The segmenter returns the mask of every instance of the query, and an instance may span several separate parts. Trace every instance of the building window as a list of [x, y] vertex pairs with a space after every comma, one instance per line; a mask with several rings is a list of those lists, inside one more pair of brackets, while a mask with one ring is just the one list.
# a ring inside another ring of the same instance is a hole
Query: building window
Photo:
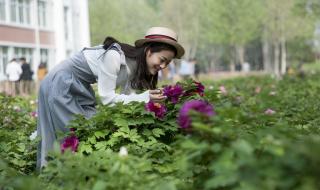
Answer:
[[11, 0], [10, 6], [11, 20], [12, 22], [16, 22], [17, 19], [16, 18], [17, 12], [16, 14], [17, 10], [16, 9], [17, 5], [16, 7], [17, 1], [15, 0]]
[[48, 62], [48, 49], [40, 49], [40, 63], [46, 64], [44, 65], [47, 66]]
[[14, 48], [14, 57], [18, 59], [22, 57], [25, 57], [27, 62], [30, 64], [31, 68], [33, 68], [33, 54], [32, 54], [33, 52], [31, 48]]
[[31, 7], [30, 2], [29, 0], [27, 1], [25, 1], [24, 9], [25, 13], [26, 21], [27, 24], [31, 24], [31, 15], [30, 17], [31, 12], [31, 8], [29, 7]]
[[46, 14], [48, 10], [47, 9], [47, 2], [44, 0], [38, 0], [38, 20], [39, 26], [43, 27], [47, 27], [47, 14]]
[[11, 18], [11, 22], [22, 24], [30, 24], [30, 0], [11, 0], [10, 3], [10, 7], [11, 15], [10, 13]]
[[5, 73], [6, 67], [8, 63], [9, 59], [8, 61], [8, 47], [1, 47], [0, 45], [0, 58], [1, 56], [0, 63], [0, 76], [1, 76], [5, 77]]
[[68, 42], [69, 36], [69, 9], [66, 5], [64, 8], [64, 28], [65, 34], [65, 38]]
[[7, 0], [0, 0], [0, 19], [1, 21], [5, 21], [6, 17], [6, 7], [5, 9], [6, 5], [5, 7], [5, 1]]

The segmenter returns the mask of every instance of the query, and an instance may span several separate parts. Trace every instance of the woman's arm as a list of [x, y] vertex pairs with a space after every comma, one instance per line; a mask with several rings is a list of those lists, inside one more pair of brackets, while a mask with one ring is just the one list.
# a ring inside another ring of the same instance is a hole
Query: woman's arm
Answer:
[[116, 85], [117, 77], [120, 71], [120, 67], [121, 63], [120, 53], [115, 50], [109, 50], [103, 59], [103, 64], [99, 67], [98, 74], [98, 93], [104, 105], [108, 104], [112, 104], [117, 102], [121, 102], [128, 103], [134, 101], [144, 102], [148, 102], [150, 99], [150, 95], [149, 91], [145, 91], [144, 93], [138, 94], [133, 93], [129, 95], [121, 94], [119, 94], [115, 92], [116, 88]]

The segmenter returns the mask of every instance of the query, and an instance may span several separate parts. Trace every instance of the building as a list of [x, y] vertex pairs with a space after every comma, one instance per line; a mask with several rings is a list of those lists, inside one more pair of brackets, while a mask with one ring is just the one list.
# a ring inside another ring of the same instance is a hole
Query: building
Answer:
[[[88, 6], [88, 0], [0, 0], [0, 81], [6, 80], [5, 71], [7, 63], [13, 58], [26, 57], [32, 68], [36, 73], [38, 65], [42, 62], [46, 64], [49, 70], [55, 65], [76, 51], [80, 50], [84, 47], [90, 45]], [[36, 79], [36, 74], [33, 78]]]

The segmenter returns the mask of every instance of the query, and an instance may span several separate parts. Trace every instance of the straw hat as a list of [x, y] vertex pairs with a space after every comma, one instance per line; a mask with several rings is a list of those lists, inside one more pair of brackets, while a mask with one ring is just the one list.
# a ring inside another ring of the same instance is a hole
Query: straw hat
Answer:
[[140, 47], [146, 43], [151, 42], [159, 42], [171, 45], [172, 46], [177, 50], [177, 55], [174, 57], [179, 58], [181, 58], [184, 54], [184, 49], [177, 41], [178, 37], [176, 33], [172, 30], [168, 28], [164, 27], [153, 27], [149, 29], [148, 30], [144, 38], [145, 39], [140, 39], [135, 42], [135, 46], [138, 47]]

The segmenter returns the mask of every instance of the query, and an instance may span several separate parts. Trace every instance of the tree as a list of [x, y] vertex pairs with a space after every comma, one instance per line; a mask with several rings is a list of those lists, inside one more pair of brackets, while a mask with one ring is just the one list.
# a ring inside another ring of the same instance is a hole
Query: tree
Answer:
[[244, 0], [240, 1], [228, 0], [204, 0], [202, 5], [203, 15], [202, 19], [204, 28], [203, 26], [202, 30], [203, 36], [208, 42], [219, 44], [223, 44], [230, 47], [230, 61], [231, 70], [234, 70], [235, 66], [235, 62], [238, 60], [240, 64], [244, 63], [245, 48], [244, 47], [248, 42], [256, 38], [259, 34], [261, 19], [263, 16], [263, 10], [261, 1], [257, 0]]
[[91, 35], [92, 43], [95, 44], [99, 44], [103, 41], [106, 36], [112, 36], [121, 41], [132, 44], [135, 40], [144, 36], [146, 29], [153, 25], [156, 16], [154, 11], [145, 0], [134, 0], [136, 1], [120, 0], [115, 1], [109, 0], [90, 0], [89, 3]]
[[286, 72], [287, 62], [287, 51], [286, 45], [287, 41], [299, 37], [305, 38], [311, 36], [314, 30], [314, 18], [312, 14], [308, 13], [307, 0], [269, 0], [265, 2], [265, 8], [266, 16], [263, 22], [264, 29], [263, 38], [265, 39], [265, 43], [270, 43], [273, 47], [274, 62], [273, 60], [273, 72], [278, 76]]
[[195, 56], [199, 42], [199, 34], [200, 28], [199, 17], [201, 12], [199, 8], [201, 6], [196, 6], [200, 2], [197, 0], [163, 0], [161, 3], [161, 12], [159, 15], [160, 24], [175, 29], [179, 35], [179, 42], [184, 45], [185, 51], [185, 58], [190, 58]]

